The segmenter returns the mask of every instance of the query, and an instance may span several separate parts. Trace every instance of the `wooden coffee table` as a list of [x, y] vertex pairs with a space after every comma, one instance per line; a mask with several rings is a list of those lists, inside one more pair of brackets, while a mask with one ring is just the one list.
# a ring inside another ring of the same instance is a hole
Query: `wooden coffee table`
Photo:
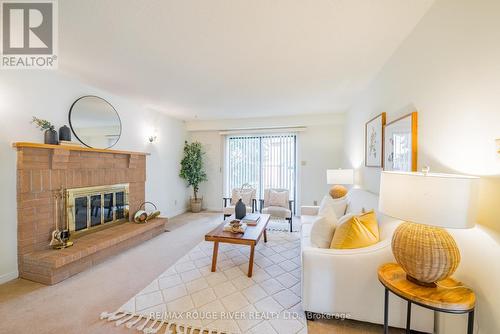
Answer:
[[251, 249], [248, 270], [248, 277], [252, 276], [254, 257], [254, 251], [255, 247], [263, 234], [265, 243], [267, 240], [266, 227], [271, 216], [267, 214], [260, 214], [260, 218], [256, 226], [248, 226], [243, 234], [224, 231], [223, 228], [226, 222], [234, 219], [234, 216], [230, 216], [226, 221], [222, 223], [215, 229], [205, 235], [205, 240], [214, 242], [212, 265], [211, 271], [215, 273], [216, 268], [219, 243], [227, 243], [234, 244], [249, 245]]

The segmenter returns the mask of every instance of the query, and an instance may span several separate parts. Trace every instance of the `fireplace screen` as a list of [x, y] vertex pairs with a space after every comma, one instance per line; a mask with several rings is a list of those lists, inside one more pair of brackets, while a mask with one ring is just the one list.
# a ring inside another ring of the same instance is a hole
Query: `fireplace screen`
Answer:
[[127, 221], [129, 210], [128, 200], [129, 188], [129, 184], [119, 184], [117, 185], [102, 186], [70, 189], [66, 189], [66, 214], [68, 225], [70, 231], [77, 234], [110, 225], [114, 223]]

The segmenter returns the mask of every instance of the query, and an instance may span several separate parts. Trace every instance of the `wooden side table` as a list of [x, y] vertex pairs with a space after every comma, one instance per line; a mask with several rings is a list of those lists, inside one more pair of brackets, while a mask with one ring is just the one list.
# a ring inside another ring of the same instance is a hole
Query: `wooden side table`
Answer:
[[388, 311], [389, 291], [408, 302], [407, 309], [407, 314], [406, 333], [411, 334], [411, 305], [415, 304], [425, 308], [440, 312], [458, 314], [463, 314], [468, 313], [468, 334], [473, 334], [474, 317], [475, 299], [475, 295], [473, 291], [452, 278], [448, 278], [437, 283], [438, 287], [427, 287], [421, 286], [406, 279], [406, 273], [397, 263], [388, 263], [381, 266], [378, 271], [378, 275], [379, 281], [385, 286], [384, 317], [384, 333], [388, 334]]

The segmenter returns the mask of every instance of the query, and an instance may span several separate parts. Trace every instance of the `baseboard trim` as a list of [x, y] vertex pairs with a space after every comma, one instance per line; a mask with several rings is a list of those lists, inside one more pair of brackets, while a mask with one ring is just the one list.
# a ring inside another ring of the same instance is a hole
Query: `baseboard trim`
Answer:
[[221, 208], [211, 207], [206, 207], [208, 208], [204, 208], [203, 210], [209, 212], [220, 213], [222, 212]]
[[172, 213], [167, 216], [169, 218], [173, 218], [182, 214], [186, 213], [188, 211], [187, 208], [182, 208], [184, 209], [181, 209]]
[[2, 284], [17, 278], [19, 277], [19, 274], [17, 270], [16, 271], [8, 273], [1, 275], [0, 276], [0, 284]]

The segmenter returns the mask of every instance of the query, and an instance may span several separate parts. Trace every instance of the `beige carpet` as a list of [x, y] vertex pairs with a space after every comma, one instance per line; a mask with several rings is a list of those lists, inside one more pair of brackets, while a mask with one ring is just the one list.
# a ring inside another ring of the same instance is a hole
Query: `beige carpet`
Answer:
[[[119, 308], [120, 313], [114, 313], [114, 317], [121, 317], [114, 323], [120, 325], [152, 332], [165, 331], [169, 325], [187, 329], [189, 333], [196, 330], [202, 333], [230, 333], [307, 334], [307, 328], [304, 313], [300, 307], [301, 295], [300, 279], [301, 275], [300, 244], [299, 233], [272, 231], [268, 234], [268, 243], [261, 242], [256, 246], [253, 274], [251, 278], [247, 277], [249, 253], [250, 247], [243, 245], [221, 244], [219, 248], [217, 268], [216, 272], [211, 272], [211, 261], [213, 249], [213, 242], [202, 241], [144, 289]], [[159, 323], [153, 320], [166, 320]]]
[[[87, 333], [98, 334], [131, 333], [129, 329], [115, 326], [111, 323], [102, 321], [95, 315], [104, 310], [114, 310], [127, 301], [128, 297], [136, 294], [188, 252], [203, 238], [204, 234], [220, 223], [221, 215], [217, 213], [207, 213], [195, 214], [187, 213], [170, 220], [168, 226], [170, 233], [166, 233], [110, 259], [90, 269], [54, 286], [47, 286], [21, 279], [17, 279], [0, 286], [0, 333], [31, 333], [42, 334], [65, 333]], [[381, 326], [351, 321], [322, 320], [307, 323], [309, 334], [361, 334], [382, 333]], [[404, 333], [404, 330], [395, 330], [390, 333]]]

